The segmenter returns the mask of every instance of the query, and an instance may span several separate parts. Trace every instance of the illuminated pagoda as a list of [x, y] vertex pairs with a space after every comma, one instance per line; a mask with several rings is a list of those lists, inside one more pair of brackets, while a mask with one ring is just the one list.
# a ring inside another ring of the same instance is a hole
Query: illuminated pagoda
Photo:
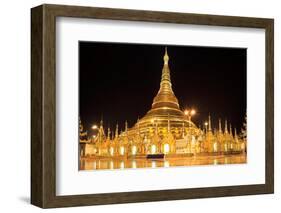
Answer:
[[173, 92], [169, 66], [169, 58], [166, 47], [163, 59], [164, 61], [159, 90], [153, 100], [151, 108], [145, 115], [134, 124], [132, 128], [128, 128], [127, 121], [125, 124], [125, 130], [119, 133], [117, 124], [114, 137], [110, 135], [110, 129], [106, 138], [104, 130], [103, 122], [100, 123], [100, 127], [94, 126], [98, 131], [97, 137], [92, 138], [90, 145], [95, 148], [88, 149], [92, 151], [85, 150], [84, 156], [115, 157], [138, 157], [157, 154], [163, 154], [168, 157], [201, 154], [207, 154], [243, 152], [246, 141], [238, 138], [235, 130], [235, 136], [233, 136], [232, 130], [227, 128], [227, 123], [225, 126], [225, 132], [222, 131], [221, 122], [219, 119], [219, 131], [213, 131], [211, 124], [211, 115], [205, 125], [205, 130], [197, 127], [191, 120], [192, 116], [196, 114], [195, 110], [188, 110], [182, 111], [179, 104], [178, 100]]

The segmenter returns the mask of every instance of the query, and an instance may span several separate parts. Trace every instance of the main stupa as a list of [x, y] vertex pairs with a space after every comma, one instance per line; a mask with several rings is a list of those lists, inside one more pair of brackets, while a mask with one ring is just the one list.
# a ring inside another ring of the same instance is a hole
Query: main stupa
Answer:
[[193, 129], [199, 131], [195, 125], [191, 120], [190, 117], [186, 116], [180, 107], [178, 100], [173, 91], [172, 86], [169, 64], [169, 58], [167, 48], [165, 48], [165, 53], [163, 58], [164, 62], [162, 72], [159, 91], [154, 98], [151, 109], [147, 112], [145, 116], [138, 120], [136, 124], [132, 128], [128, 129], [128, 136], [133, 135], [138, 131], [142, 136], [149, 136], [157, 127], [158, 135], [163, 136], [166, 132], [171, 131], [176, 138], [180, 137], [187, 131]]

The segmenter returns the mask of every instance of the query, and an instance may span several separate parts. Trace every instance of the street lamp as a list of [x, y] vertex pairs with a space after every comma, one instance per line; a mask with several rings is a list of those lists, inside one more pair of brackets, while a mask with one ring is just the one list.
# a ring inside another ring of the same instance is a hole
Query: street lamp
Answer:
[[196, 114], [196, 110], [195, 109], [187, 110], [188, 109], [184, 110], [184, 115], [188, 117], [189, 123], [189, 128], [191, 124], [191, 117], [195, 115]]
[[97, 125], [93, 125], [92, 128], [93, 129], [98, 129], [98, 126]]
[[207, 123], [207, 121], [204, 123], [206, 132], [207, 132], [208, 121]]

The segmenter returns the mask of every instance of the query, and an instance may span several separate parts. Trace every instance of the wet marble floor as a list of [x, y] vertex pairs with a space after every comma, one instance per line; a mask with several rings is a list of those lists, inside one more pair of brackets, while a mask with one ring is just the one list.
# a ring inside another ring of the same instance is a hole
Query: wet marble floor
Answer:
[[146, 158], [138, 159], [122, 159], [118, 158], [96, 159], [81, 159], [79, 167], [80, 170], [94, 170], [117, 169], [125, 169], [148, 168], [156, 168], [167, 167], [184, 166], [207, 165], [230, 164], [237, 164], [246, 163], [247, 158], [245, 153], [241, 154], [229, 155], [205, 156], [201, 156], [179, 157], [174, 157], [162, 159], [144, 159]]

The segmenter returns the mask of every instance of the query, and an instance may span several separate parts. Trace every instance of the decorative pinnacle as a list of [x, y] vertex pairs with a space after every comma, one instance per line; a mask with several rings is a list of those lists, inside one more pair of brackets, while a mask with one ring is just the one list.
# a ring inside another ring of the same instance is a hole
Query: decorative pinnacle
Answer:
[[208, 130], [211, 131], [211, 118], [210, 113], [208, 117], [209, 119], [208, 124], [209, 122], [208, 126]]
[[118, 123], [116, 125], [115, 136], [117, 139], [118, 135]]
[[225, 133], [228, 133], [227, 122], [227, 120], [225, 120]]
[[110, 139], [110, 134], [111, 132], [109, 127], [108, 130], [108, 137], [107, 135], [108, 139]]
[[165, 54], [163, 58], [164, 60], [164, 64], [167, 65], [168, 65], [169, 57], [167, 51], [167, 47], [165, 47]]
[[128, 128], [128, 123], [126, 119], [125, 124], [125, 132], [127, 132]]
[[219, 132], [222, 132], [221, 121], [221, 119], [219, 119]]

